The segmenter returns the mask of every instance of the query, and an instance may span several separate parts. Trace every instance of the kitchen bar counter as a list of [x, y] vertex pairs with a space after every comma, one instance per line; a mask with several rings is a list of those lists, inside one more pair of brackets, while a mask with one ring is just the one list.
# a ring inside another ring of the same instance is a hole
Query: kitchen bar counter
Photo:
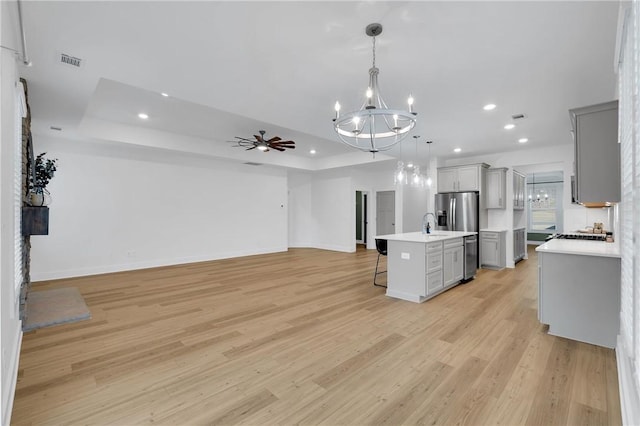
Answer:
[[436, 231], [428, 235], [417, 232], [400, 234], [380, 235], [375, 238], [387, 240], [387, 296], [419, 303], [423, 302], [459, 284], [464, 277], [464, 237], [477, 234], [476, 232]]
[[392, 234], [376, 236], [375, 239], [383, 239], [393, 241], [398, 241], [422, 243], [426, 243], [468, 236], [477, 234], [477, 232], [449, 231], [433, 231], [429, 234], [424, 234], [420, 232], [416, 232], [399, 234]]
[[537, 253], [550, 253], [567, 254], [591, 256], [608, 257], [621, 258], [619, 241], [611, 243], [600, 241], [580, 240], [558, 239], [552, 239], [536, 248]]

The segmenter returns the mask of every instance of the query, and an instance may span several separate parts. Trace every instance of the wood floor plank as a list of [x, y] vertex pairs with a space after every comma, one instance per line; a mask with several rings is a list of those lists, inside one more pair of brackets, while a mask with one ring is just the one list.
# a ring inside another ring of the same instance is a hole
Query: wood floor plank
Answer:
[[610, 350], [551, 336], [537, 320], [537, 258], [531, 247], [528, 259], [501, 271], [479, 270], [476, 278], [420, 305], [386, 297], [384, 288], [371, 285], [378, 252], [359, 248], [354, 254], [311, 249], [291, 249], [287, 252], [36, 283], [35, 290], [77, 286], [92, 312], [92, 320], [25, 333], [23, 340], [12, 420], [14, 425], [73, 424], [177, 424], [312, 425], [457, 424], [484, 425], [621, 424], [615, 353]]

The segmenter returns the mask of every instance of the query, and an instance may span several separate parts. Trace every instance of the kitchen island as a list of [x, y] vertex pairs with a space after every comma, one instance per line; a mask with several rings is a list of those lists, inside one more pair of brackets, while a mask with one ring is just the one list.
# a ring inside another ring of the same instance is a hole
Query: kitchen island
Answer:
[[474, 232], [443, 231], [436, 231], [430, 234], [423, 234], [419, 232], [375, 236], [378, 239], [387, 240], [387, 296], [420, 303], [459, 284], [463, 277], [464, 253], [464, 246], [463, 237], [478, 234]]
[[619, 325], [620, 299], [620, 247], [618, 242], [610, 243], [599, 241], [553, 239], [536, 248], [538, 255], [538, 317], [540, 322], [549, 325], [549, 334], [611, 348], [615, 348]]

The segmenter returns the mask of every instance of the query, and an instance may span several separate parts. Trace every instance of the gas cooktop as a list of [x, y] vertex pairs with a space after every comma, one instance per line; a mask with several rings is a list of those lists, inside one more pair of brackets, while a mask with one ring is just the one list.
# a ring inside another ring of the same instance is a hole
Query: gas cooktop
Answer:
[[606, 234], [599, 234], [577, 233], [563, 233], [561, 234], [556, 234], [553, 238], [562, 239], [588, 240], [599, 241], [606, 241]]

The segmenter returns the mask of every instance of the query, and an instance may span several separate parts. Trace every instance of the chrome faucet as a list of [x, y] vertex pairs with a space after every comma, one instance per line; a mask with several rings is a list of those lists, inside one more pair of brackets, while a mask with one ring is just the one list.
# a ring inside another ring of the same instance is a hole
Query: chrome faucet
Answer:
[[435, 217], [434, 213], [428, 212], [423, 216], [422, 223], [422, 233], [425, 234], [430, 234], [431, 232], [431, 228], [428, 221], [430, 215], [431, 217], [432, 215], [434, 225], [435, 227]]

